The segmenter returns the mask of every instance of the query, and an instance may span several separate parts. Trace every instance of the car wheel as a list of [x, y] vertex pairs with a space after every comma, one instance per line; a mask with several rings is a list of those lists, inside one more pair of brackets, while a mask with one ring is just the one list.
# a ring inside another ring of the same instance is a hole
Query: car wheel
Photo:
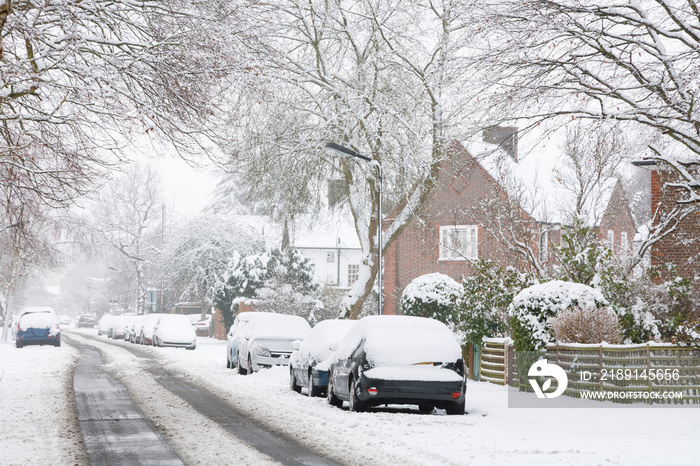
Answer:
[[58, 340], [55, 341], [54, 344], [55, 347], [59, 347], [61, 346], [61, 342], [59, 338]]
[[301, 386], [297, 384], [296, 378], [294, 374], [293, 370], [290, 366], [290, 389], [298, 393], [302, 392], [301, 391]]
[[240, 354], [237, 354], [237, 370], [240, 375], [247, 375], [247, 370], [245, 369], [241, 366], [241, 361]]
[[196, 343], [194, 344], [186, 347], [186, 350], [195, 350], [196, 348]]
[[254, 373], [252, 362], [250, 354], [248, 356], [248, 372], [250, 373]]
[[354, 376], [350, 382], [349, 405], [349, 410], [353, 412], [361, 412], [364, 408], [364, 403], [359, 399], [358, 395], [358, 391], [359, 387], [357, 385]]
[[465, 412], [465, 400], [464, 398], [461, 402], [457, 402], [447, 406], [446, 409], [446, 414], [451, 415], [463, 415]]
[[311, 371], [309, 372], [308, 383], [308, 390], [307, 395], [310, 397], [316, 397], [321, 395], [321, 391], [320, 387], [315, 386], [313, 382], [313, 377]]
[[231, 369], [232, 368], [232, 364], [228, 353], [227, 352], [226, 363], [226, 367], [227, 369]]
[[329, 372], [329, 378], [327, 392], [327, 400], [328, 402], [331, 406], [340, 407], [342, 406], [342, 400], [339, 399], [335, 394], [333, 388], [332, 380]]
[[23, 345], [20, 341], [16, 341], [16, 348], [22, 348], [23, 346]]
[[432, 413], [432, 412], [434, 408], [432, 405], [428, 404], [419, 404], [419, 412], [421, 413], [428, 414]]

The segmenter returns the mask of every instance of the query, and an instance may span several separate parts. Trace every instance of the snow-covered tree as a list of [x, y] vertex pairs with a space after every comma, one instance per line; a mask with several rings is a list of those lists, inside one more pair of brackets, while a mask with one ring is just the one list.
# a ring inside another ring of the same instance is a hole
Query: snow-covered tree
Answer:
[[366, 298], [371, 292], [377, 273], [378, 182], [373, 164], [328, 155], [322, 150], [328, 141], [352, 148], [383, 167], [385, 205], [399, 205], [384, 238], [382, 248], [393, 241], [431, 189], [440, 162], [450, 154], [446, 143], [460, 112], [469, 111], [459, 103], [457, 91], [469, 78], [459, 70], [460, 48], [468, 43], [460, 16], [463, 2], [446, 0], [437, 2], [363, 1], [310, 2], [298, 0], [259, 4], [257, 28], [268, 25], [267, 33], [259, 37], [260, 71], [269, 84], [258, 92], [249, 92], [246, 118], [239, 122], [243, 140], [231, 164], [237, 170], [235, 175], [244, 179], [252, 198], [266, 199], [273, 215], [282, 219], [316, 210], [329, 180], [340, 180], [361, 244], [363, 256], [359, 278], [350, 290], [340, 314], [352, 318], [357, 317]]
[[160, 182], [154, 171], [147, 165], [131, 164], [123, 174], [109, 181], [97, 196], [91, 226], [98, 236], [98, 240], [116, 252], [132, 271], [135, 282], [135, 289], [138, 314], [144, 312], [147, 284], [147, 266], [152, 266], [156, 261], [158, 256], [152, 236], [161, 222]]
[[225, 215], [215, 215], [204, 213], [173, 227], [168, 233], [166, 243], [161, 251], [164, 261], [162, 268], [165, 274], [168, 289], [173, 293], [176, 300], [199, 302], [211, 304], [226, 268], [231, 260], [238, 255], [247, 256], [264, 249], [264, 243], [255, 233], [252, 228], [241, 222], [237, 216]]
[[255, 301], [257, 309], [263, 311], [300, 315], [312, 321], [314, 320], [314, 310], [321, 305], [315, 295], [319, 286], [316, 282], [313, 273], [313, 263], [298, 252], [290, 249], [283, 251], [274, 248], [272, 251], [244, 256], [237, 255], [232, 258], [223, 274], [215, 296], [215, 304], [223, 313], [226, 326], [232, 325], [238, 302], [242, 299]]
[[14, 304], [16, 293], [32, 269], [36, 270], [57, 266], [61, 258], [61, 253], [55, 244], [60, 237], [60, 212], [52, 213], [36, 194], [21, 192], [11, 185], [2, 183], [0, 187], [0, 204], [4, 207], [0, 214], [0, 316], [3, 322], [2, 341], [7, 341], [9, 330], [10, 317], [15, 308]]
[[239, 2], [182, 0], [156, 1], [105, 0], [51, 1], [3, 0], [0, 6], [0, 178], [18, 189], [35, 192], [42, 200], [53, 205], [66, 203], [87, 190], [90, 180], [99, 179], [107, 167], [124, 157], [123, 148], [131, 141], [146, 137], [154, 138], [185, 155], [207, 150], [207, 138], [216, 138], [221, 96], [225, 91], [221, 77], [246, 61], [237, 46], [244, 34], [237, 16]]

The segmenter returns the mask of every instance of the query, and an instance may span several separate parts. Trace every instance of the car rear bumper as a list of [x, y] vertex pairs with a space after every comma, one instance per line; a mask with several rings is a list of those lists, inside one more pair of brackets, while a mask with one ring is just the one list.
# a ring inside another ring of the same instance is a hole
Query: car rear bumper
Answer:
[[171, 342], [163, 341], [159, 339], [158, 342], [160, 346], [167, 347], [180, 347], [184, 348], [188, 347], [192, 347], [196, 346], [196, 341], [194, 342]]
[[60, 332], [59, 334], [40, 337], [30, 335], [26, 335], [16, 334], [16, 342], [18, 342], [22, 345], [34, 345], [55, 344], [60, 341]]
[[319, 387], [327, 387], [328, 385], [329, 374], [328, 371], [320, 371], [312, 370], [312, 377], [314, 386]]
[[432, 404], [438, 407], [443, 407], [463, 402], [466, 395], [466, 381], [411, 381], [385, 380], [366, 377], [362, 374], [361, 378], [359, 399], [371, 405], [388, 404]]

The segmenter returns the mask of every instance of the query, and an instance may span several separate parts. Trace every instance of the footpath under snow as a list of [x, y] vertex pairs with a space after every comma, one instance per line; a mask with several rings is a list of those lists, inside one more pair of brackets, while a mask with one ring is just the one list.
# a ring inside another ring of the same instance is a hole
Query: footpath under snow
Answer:
[[[200, 337], [195, 352], [168, 348], [144, 348], [156, 356], [163, 367], [209, 390], [263, 422], [344, 463], [357, 465], [432, 464], [592, 464], [697, 464], [700, 459], [700, 410], [689, 408], [658, 408], [518, 409], [508, 408], [506, 389], [487, 383], [470, 381], [468, 385], [467, 412], [466, 416], [423, 415], [410, 408], [400, 407], [353, 413], [329, 406], [323, 398], [309, 398], [289, 390], [287, 368], [280, 367], [245, 376], [225, 368], [225, 343]], [[41, 347], [18, 350], [8, 345], [0, 345], [0, 411], [4, 419], [0, 426], [0, 464], [20, 464], [12, 458], [35, 458], [36, 449], [48, 444], [60, 460], [56, 464], [77, 464], [81, 446], [60, 433], [69, 424], [60, 416], [67, 396], [65, 382], [47, 386], [51, 380], [69, 377], [76, 351], [65, 345], [60, 348]], [[105, 338], [98, 348], [108, 355], [109, 365], [124, 378], [139, 377], [137, 359], [118, 347], [130, 344], [122, 342], [113, 347]], [[235, 452], [243, 453], [232, 440], [228, 457], [210, 455], [203, 464], [254, 464], [263, 459], [250, 452], [238, 457]], [[179, 424], [202, 425], [195, 412], [183, 408], [161, 417], [176, 417]], [[137, 402], [148, 403], [152, 384], [127, 384]], [[159, 419], [157, 423], [172, 441], [178, 441], [182, 436], [167, 434], [169, 419]], [[33, 432], [41, 432], [48, 437], [42, 444]], [[25, 410], [32, 410], [32, 416], [22, 416]], [[605, 406], [591, 401], [591, 406]], [[7, 401], [8, 390], [13, 394]]]

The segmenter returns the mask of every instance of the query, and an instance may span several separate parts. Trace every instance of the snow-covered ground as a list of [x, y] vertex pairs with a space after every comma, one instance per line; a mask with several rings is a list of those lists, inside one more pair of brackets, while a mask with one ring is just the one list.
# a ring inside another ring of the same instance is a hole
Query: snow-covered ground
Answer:
[[[506, 389], [495, 385], [470, 381], [468, 387], [467, 416], [426, 415], [404, 408], [355, 413], [329, 406], [323, 398], [309, 398], [289, 390], [287, 368], [280, 367], [245, 376], [225, 368], [225, 343], [200, 337], [195, 352], [168, 348], [144, 348], [156, 356], [162, 366], [204, 387], [263, 422], [336, 459], [349, 464], [572, 464], [698, 464], [700, 457], [700, 410], [690, 408], [576, 409], [508, 409]], [[67, 403], [67, 378], [76, 353], [64, 344], [61, 348], [38, 347], [18, 350], [8, 345], [0, 345], [0, 370], [4, 374], [0, 384], [0, 408], [3, 418], [0, 428], [0, 464], [21, 463], [11, 458], [31, 458], [33, 448], [49, 446], [61, 460], [80, 456], [80, 445], [62, 432], [70, 423], [61, 416]], [[209, 445], [218, 444], [228, 434], [172, 397], [163, 399], [153, 390], [162, 390], [141, 371], [138, 359], [105, 339], [96, 345], [108, 357], [106, 368], [123, 379], [135, 399], [168, 439], [181, 445], [176, 448], [186, 462], [194, 464], [259, 464], [269, 460], [229, 438], [220, 452], [214, 447], [206, 458], [183, 455], [183, 451], [194, 448], [190, 434], [203, 428], [197, 438], [218, 439]], [[33, 434], [40, 431], [48, 438], [42, 441]], [[31, 416], [21, 415], [26, 410], [33, 412]], [[90, 329], [80, 333], [96, 333]], [[11, 390], [9, 401], [5, 394]]]

